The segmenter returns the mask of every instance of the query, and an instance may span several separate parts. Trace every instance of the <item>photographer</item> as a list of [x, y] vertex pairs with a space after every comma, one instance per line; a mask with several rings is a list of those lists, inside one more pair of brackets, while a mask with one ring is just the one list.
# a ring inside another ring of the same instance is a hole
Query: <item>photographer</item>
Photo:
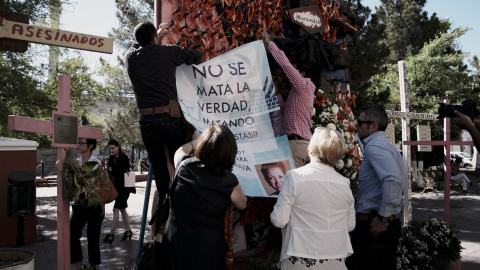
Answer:
[[471, 99], [467, 99], [462, 102], [462, 105], [453, 105], [439, 102], [438, 114], [439, 113], [438, 119], [444, 119], [445, 117], [449, 117], [461, 128], [467, 130], [470, 134], [473, 140], [475, 147], [480, 151], [480, 111], [476, 101]]
[[473, 120], [468, 116], [463, 114], [460, 111], [456, 110], [454, 112], [458, 117], [453, 118], [453, 121], [461, 128], [467, 130], [470, 134], [474, 143], [474, 144], [478, 151], [480, 151], [480, 115], [476, 114]]

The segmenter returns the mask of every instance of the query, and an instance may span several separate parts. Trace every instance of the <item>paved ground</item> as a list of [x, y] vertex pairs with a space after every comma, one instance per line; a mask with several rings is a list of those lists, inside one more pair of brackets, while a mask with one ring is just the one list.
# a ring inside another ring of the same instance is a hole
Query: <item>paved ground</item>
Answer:
[[[456, 228], [461, 231], [458, 235], [462, 242], [462, 270], [475, 270], [480, 269], [480, 230], [478, 225], [480, 221], [480, 172], [466, 172], [476, 185], [469, 187], [469, 194], [463, 194], [460, 187], [452, 187], [451, 194], [451, 223], [456, 224]], [[56, 214], [56, 187], [42, 187], [37, 189], [37, 206], [38, 242], [21, 247], [35, 251], [35, 270], [50, 270], [57, 269]], [[132, 194], [128, 202], [129, 206], [128, 210], [134, 234], [132, 240], [123, 241], [119, 240], [124, 231], [123, 224], [120, 220], [115, 240], [112, 244], [101, 243], [102, 264], [98, 269], [133, 269], [138, 248], [141, 217], [143, 209], [145, 189], [145, 182], [139, 182], [137, 186], [137, 194]], [[437, 197], [431, 190], [420, 196], [420, 191], [414, 191], [412, 203], [413, 209], [413, 219], [424, 220], [433, 217], [443, 220], [444, 216], [444, 199], [442, 189]], [[113, 203], [106, 206], [106, 215], [102, 229], [102, 238], [108, 231], [111, 224]], [[82, 237], [82, 245], [84, 249], [84, 256], [86, 256], [86, 239]], [[145, 239], [150, 239], [150, 229], [148, 226], [145, 235]]]
[[[474, 185], [468, 187], [468, 193], [464, 194], [458, 185], [451, 186], [450, 218], [451, 224], [455, 224], [457, 229], [459, 230], [458, 237], [461, 241], [463, 249], [461, 255], [461, 270], [476, 270], [480, 269], [480, 228], [478, 225], [480, 222], [480, 171], [469, 171], [465, 172]], [[438, 196], [432, 191], [429, 191], [420, 196], [421, 190], [414, 192], [412, 201], [413, 219], [420, 220], [427, 220], [430, 216], [444, 221], [444, 192], [442, 186]]]
[[[139, 235], [141, 224], [142, 215], [145, 198], [145, 190], [146, 182], [139, 182], [137, 185], [137, 193], [131, 195], [128, 201], [129, 208], [127, 208], [133, 233], [132, 239], [125, 241], [119, 241], [125, 230], [121, 217], [113, 244], [100, 243], [102, 265], [97, 269], [134, 269], [139, 243]], [[57, 268], [56, 201], [56, 187], [43, 187], [37, 189], [37, 201], [38, 243], [28, 244], [21, 248], [29, 249], [35, 251], [35, 270], [53, 270]], [[105, 218], [102, 225], [102, 231], [101, 235], [102, 239], [109, 232], [113, 215], [112, 209], [113, 207], [113, 202], [105, 206]], [[85, 263], [87, 256], [87, 241], [85, 236], [81, 238]], [[151, 236], [151, 232], [148, 225], [145, 232], [145, 241], [149, 240]], [[153, 191], [149, 199], [149, 208], [150, 210], [153, 199]], [[86, 236], [86, 230], [84, 229], [83, 235]], [[149, 218], [151, 216], [149, 211]]]

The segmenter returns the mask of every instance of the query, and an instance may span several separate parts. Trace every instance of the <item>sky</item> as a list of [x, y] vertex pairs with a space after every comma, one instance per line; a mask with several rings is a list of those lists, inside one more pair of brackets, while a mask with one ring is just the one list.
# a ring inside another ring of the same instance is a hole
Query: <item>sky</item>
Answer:
[[[116, 12], [115, 0], [76, 0], [77, 2], [64, 8], [60, 20], [60, 29], [67, 31], [75, 32], [106, 37], [108, 37], [108, 33], [112, 31], [113, 28], [118, 26], [118, 21], [115, 14]], [[94, 70], [100, 67], [99, 58], [101, 57], [109, 61], [112, 65], [116, 65], [116, 57], [123, 54], [114, 45], [113, 54], [99, 53], [97, 52], [81, 51], [83, 56], [89, 64], [90, 68]]]
[[[109, 32], [113, 28], [118, 26], [118, 21], [115, 15], [116, 9], [115, 4], [115, 0], [77, 0], [77, 3], [63, 9], [60, 28], [63, 30], [101, 36], [107, 37]], [[428, 12], [429, 18], [435, 11], [440, 19], [447, 18], [453, 23], [452, 28], [463, 27], [473, 28], [460, 38], [459, 41], [464, 52], [470, 52], [470, 60], [474, 54], [480, 58], [480, 20], [478, 19], [480, 8], [480, 0], [427, 0], [424, 10]], [[99, 65], [98, 60], [101, 56], [115, 66], [116, 62], [116, 56], [124, 54], [114, 47], [114, 54], [108, 54], [92, 52], [83, 52], [81, 53], [94, 71]], [[380, 0], [362, 0], [362, 4], [368, 6], [373, 10], [380, 5]], [[154, 21], [153, 14], [152, 15], [152, 21]]]
[[[465, 27], [472, 28], [468, 32], [458, 39], [463, 52], [470, 52], [470, 56], [466, 59], [472, 59], [473, 55], [475, 55], [480, 58], [480, 20], [478, 20], [480, 9], [480, 0], [427, 0], [423, 10], [428, 12], [429, 17], [435, 12], [437, 17], [440, 19], [444, 19], [449, 18], [452, 23], [452, 29], [460, 27]], [[375, 12], [375, 7], [380, 5], [380, 0], [362, 0], [362, 4], [369, 7]]]

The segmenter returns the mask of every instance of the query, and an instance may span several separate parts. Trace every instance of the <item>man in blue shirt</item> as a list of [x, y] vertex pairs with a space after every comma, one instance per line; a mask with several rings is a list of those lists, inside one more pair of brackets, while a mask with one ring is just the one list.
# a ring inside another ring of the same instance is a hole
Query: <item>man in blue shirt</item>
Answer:
[[359, 186], [356, 201], [356, 226], [351, 236], [351, 240], [354, 254], [347, 258], [347, 266], [349, 270], [366, 269], [373, 270], [380, 269], [385, 270], [389, 269], [396, 270], [397, 247], [401, 234], [401, 222], [399, 218], [403, 203], [403, 186], [407, 176], [405, 164], [399, 151], [386, 137], [385, 133], [388, 123], [388, 117], [384, 108], [377, 105], [370, 105], [362, 108], [356, 124], [358, 137], [362, 140], [364, 147], [364, 156], [359, 171]]

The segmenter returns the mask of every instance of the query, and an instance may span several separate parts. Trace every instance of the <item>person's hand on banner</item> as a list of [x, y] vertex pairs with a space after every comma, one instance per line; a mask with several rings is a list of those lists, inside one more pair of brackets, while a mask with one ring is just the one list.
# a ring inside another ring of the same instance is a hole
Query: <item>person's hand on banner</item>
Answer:
[[266, 32], [264, 31], [259, 34], [259, 35], [262, 40], [263, 41], [266, 48], [268, 48], [268, 44], [270, 43], [270, 40], [271, 42], [269, 34]]
[[158, 27], [157, 32], [158, 39], [161, 39], [165, 37], [168, 33], [168, 29], [167, 25], [169, 24], [166, 23], [160, 23]]

